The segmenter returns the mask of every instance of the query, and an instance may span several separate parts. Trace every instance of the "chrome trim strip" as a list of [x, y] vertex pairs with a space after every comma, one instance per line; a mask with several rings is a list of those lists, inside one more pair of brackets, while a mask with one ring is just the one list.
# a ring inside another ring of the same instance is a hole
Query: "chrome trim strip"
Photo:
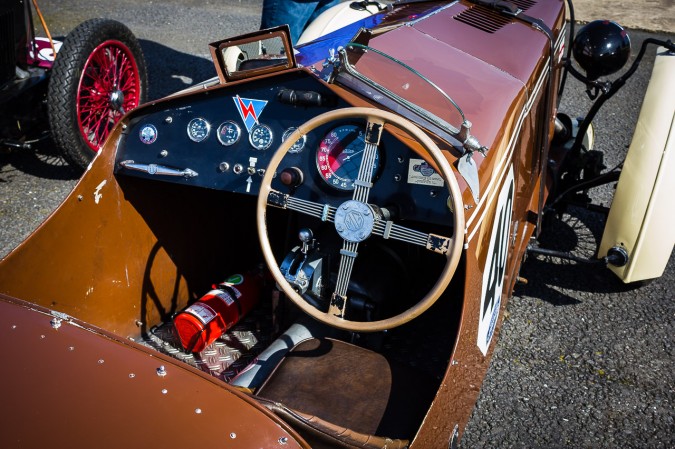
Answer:
[[405, 26], [413, 26], [420, 22], [429, 18], [455, 5], [460, 2], [457, 0], [453, 2], [440, 8], [430, 13], [415, 20], [405, 23]]

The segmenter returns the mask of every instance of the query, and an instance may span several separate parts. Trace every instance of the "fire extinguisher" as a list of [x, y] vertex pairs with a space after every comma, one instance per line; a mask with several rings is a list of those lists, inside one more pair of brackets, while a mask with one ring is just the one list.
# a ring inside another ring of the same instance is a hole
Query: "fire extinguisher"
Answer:
[[238, 322], [242, 318], [256, 305], [259, 300], [265, 279], [261, 269], [245, 274], [234, 274], [218, 285], [213, 285], [211, 291], [176, 315], [174, 319], [174, 326], [179, 336], [182, 346], [190, 352], [200, 352]]

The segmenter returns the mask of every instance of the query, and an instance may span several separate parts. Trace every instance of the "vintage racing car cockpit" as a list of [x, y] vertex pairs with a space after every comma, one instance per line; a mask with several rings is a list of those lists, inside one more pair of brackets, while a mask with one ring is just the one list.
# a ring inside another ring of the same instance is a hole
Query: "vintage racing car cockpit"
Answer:
[[[491, 356], [505, 306], [533, 237], [540, 232], [547, 198], [560, 179], [585, 189], [586, 164], [566, 165], [566, 158], [583, 149], [572, 146], [578, 127], [559, 143], [564, 124], [557, 111], [566, 41], [564, 4], [558, 0], [520, 1], [512, 8], [465, 0], [450, 2], [398, 2], [292, 48], [287, 27], [265, 30], [209, 44], [218, 77], [125, 114], [71, 195], [36, 233], [2, 261], [0, 316], [28, 316], [33, 326], [1, 331], [47, 336], [36, 351], [67, 354], [70, 369], [49, 374], [68, 384], [82, 385], [68, 394], [84, 405], [72, 412], [85, 419], [97, 371], [107, 373], [105, 393], [111, 402], [135, 403], [122, 425], [139, 441], [153, 438], [200, 447], [306, 447], [410, 448], [455, 447], [470, 414]], [[135, 431], [134, 421], [170, 411], [180, 417], [181, 429], [219, 428], [218, 439], [201, 433]], [[603, 254], [604, 262], [618, 264], [616, 257]], [[28, 425], [16, 418], [16, 429]]]

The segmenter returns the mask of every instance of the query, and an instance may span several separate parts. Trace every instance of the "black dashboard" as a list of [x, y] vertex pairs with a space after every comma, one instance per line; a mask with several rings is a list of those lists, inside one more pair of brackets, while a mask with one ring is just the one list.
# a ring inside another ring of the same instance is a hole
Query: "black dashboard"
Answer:
[[[321, 113], [350, 106], [313, 76], [303, 71], [291, 71], [271, 77], [214, 89], [199, 91], [149, 105], [133, 113], [118, 145], [115, 168], [116, 176], [129, 176], [248, 195], [257, 195], [262, 177], [272, 155], [286, 137], [298, 126]], [[277, 172], [293, 171], [303, 182], [290, 188], [275, 177], [274, 188], [300, 198], [336, 206], [351, 198], [363, 136], [364, 123], [355, 119], [325, 124], [296, 142], [284, 159]], [[448, 194], [439, 175], [396, 137], [384, 132], [379, 149], [379, 155], [374, 168], [374, 182], [369, 201], [379, 206], [395, 209], [399, 218], [439, 224], [451, 223], [446, 203]]]

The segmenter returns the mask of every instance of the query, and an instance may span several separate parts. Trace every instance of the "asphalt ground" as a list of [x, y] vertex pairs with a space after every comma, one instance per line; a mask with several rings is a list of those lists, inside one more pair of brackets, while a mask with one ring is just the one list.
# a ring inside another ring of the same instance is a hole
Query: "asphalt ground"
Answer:
[[[624, 286], [608, 270], [540, 257], [527, 259], [521, 273], [529, 284], [518, 286], [509, 304], [495, 353], [461, 446], [465, 448], [675, 448], [675, 439], [673, 326], [675, 318], [675, 259], [673, 255], [662, 277], [644, 286]], [[135, 1], [69, 0], [39, 2], [53, 35], [63, 36], [85, 18], [106, 17], [124, 21], [140, 39], [149, 67], [150, 98], [157, 98], [215, 75], [206, 44], [222, 38], [258, 29], [261, 2], [174, 0], [139, 2]], [[36, 152], [0, 150], [0, 256], [4, 256], [42, 222], [72, 189], [77, 179], [48, 144]], [[653, 51], [620, 93], [607, 103], [595, 121], [597, 148], [605, 152], [609, 166], [619, 161], [628, 147], [651, 71]], [[599, 215], [575, 209], [544, 232], [544, 245], [589, 256], [603, 229]], [[570, 80], [560, 109], [574, 116], [584, 115], [591, 105], [579, 83]], [[631, 16], [672, 19], [673, 1], [640, 1], [632, 2]], [[675, 35], [630, 30], [634, 53], [646, 37], [675, 39]], [[609, 206], [611, 188], [592, 193], [597, 201]], [[606, 17], [621, 21], [621, 10], [605, 7]], [[637, 28], [655, 29], [659, 27], [630, 22]], [[580, 0], [577, 12], [593, 2]], [[577, 18], [586, 21], [591, 17], [577, 14]]]

